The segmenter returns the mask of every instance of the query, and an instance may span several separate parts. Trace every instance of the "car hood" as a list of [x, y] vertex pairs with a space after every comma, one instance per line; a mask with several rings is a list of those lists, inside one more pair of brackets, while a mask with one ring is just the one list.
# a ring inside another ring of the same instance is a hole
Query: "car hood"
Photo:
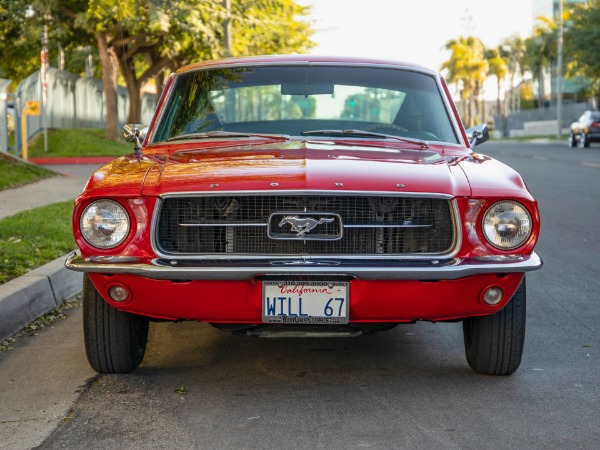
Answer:
[[464, 173], [458, 166], [456, 158], [446, 157], [435, 151], [364, 145], [341, 145], [337, 143], [302, 141], [252, 145], [248, 143], [225, 147], [195, 148], [189, 144], [182, 150], [176, 151], [149, 171], [144, 182], [143, 195], [154, 195], [186, 192], [261, 191], [269, 190], [288, 191], [300, 190], [319, 191], [351, 191], [436, 193], [457, 196], [469, 196], [470, 190]]

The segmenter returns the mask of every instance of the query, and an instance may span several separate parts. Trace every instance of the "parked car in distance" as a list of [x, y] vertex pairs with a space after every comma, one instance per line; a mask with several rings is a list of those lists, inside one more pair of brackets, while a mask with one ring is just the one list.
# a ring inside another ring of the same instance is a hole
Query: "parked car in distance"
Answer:
[[578, 120], [574, 121], [571, 125], [568, 140], [568, 144], [570, 147], [574, 147], [578, 146], [582, 148], [586, 148], [589, 147], [591, 142], [600, 142], [600, 112], [596, 111], [585, 111]]
[[199, 320], [236, 334], [257, 337], [347, 337], [370, 334], [419, 321], [462, 323], [467, 362], [476, 372], [508, 376], [520, 366], [525, 334], [526, 274], [543, 266], [534, 249], [541, 228], [537, 203], [518, 174], [506, 165], [472, 150], [489, 138], [485, 124], [465, 131], [442, 76], [417, 65], [386, 61], [308, 56], [279, 56], [232, 59], [189, 65], [169, 77], [150, 126], [126, 125], [124, 134], [134, 142], [134, 152], [97, 169], [76, 201], [72, 221], [78, 249], [66, 262], [67, 267], [84, 273], [83, 309], [85, 346], [90, 364], [98, 372], [119, 373], [135, 371], [144, 357], [149, 321]]

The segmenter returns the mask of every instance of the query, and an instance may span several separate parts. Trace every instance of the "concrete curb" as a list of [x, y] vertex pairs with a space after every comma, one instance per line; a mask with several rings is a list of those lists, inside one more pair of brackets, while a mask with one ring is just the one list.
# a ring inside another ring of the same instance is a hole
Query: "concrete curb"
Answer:
[[64, 300], [71, 297], [82, 290], [82, 277], [80, 273], [71, 271], [65, 268], [64, 264], [67, 254], [45, 265], [33, 270], [22, 276], [0, 286], [0, 341], [4, 340], [20, 330], [31, 321], [36, 319], [60, 305]]

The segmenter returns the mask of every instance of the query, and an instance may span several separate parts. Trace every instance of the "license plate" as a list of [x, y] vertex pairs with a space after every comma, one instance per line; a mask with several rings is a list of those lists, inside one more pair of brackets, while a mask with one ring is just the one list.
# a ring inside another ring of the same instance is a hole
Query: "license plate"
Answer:
[[309, 324], [347, 324], [349, 320], [348, 283], [342, 282], [285, 282], [263, 281], [263, 323]]

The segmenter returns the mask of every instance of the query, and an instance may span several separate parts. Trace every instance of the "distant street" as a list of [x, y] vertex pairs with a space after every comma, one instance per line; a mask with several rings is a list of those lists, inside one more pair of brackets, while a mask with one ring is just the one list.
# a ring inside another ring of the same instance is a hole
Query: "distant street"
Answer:
[[[476, 149], [518, 169], [541, 205], [542, 235], [537, 250], [546, 263], [544, 268], [527, 276], [528, 299], [527, 336], [521, 368], [511, 377], [481, 376], [471, 371], [465, 361], [461, 324], [420, 324], [400, 326], [388, 332], [351, 339], [266, 340], [236, 337], [200, 323], [152, 324], [147, 355], [140, 369], [129, 375], [99, 376], [83, 394], [61, 425], [40, 448], [167, 448], [232, 449], [467, 448], [562, 449], [597, 448], [600, 441], [600, 328], [600, 273], [598, 268], [600, 209], [600, 144], [587, 149], [570, 149], [563, 143], [542, 144], [489, 142]], [[81, 327], [79, 318], [71, 318], [55, 327]], [[52, 339], [51, 332], [39, 336], [37, 340]], [[68, 333], [81, 340], [81, 333]]]

